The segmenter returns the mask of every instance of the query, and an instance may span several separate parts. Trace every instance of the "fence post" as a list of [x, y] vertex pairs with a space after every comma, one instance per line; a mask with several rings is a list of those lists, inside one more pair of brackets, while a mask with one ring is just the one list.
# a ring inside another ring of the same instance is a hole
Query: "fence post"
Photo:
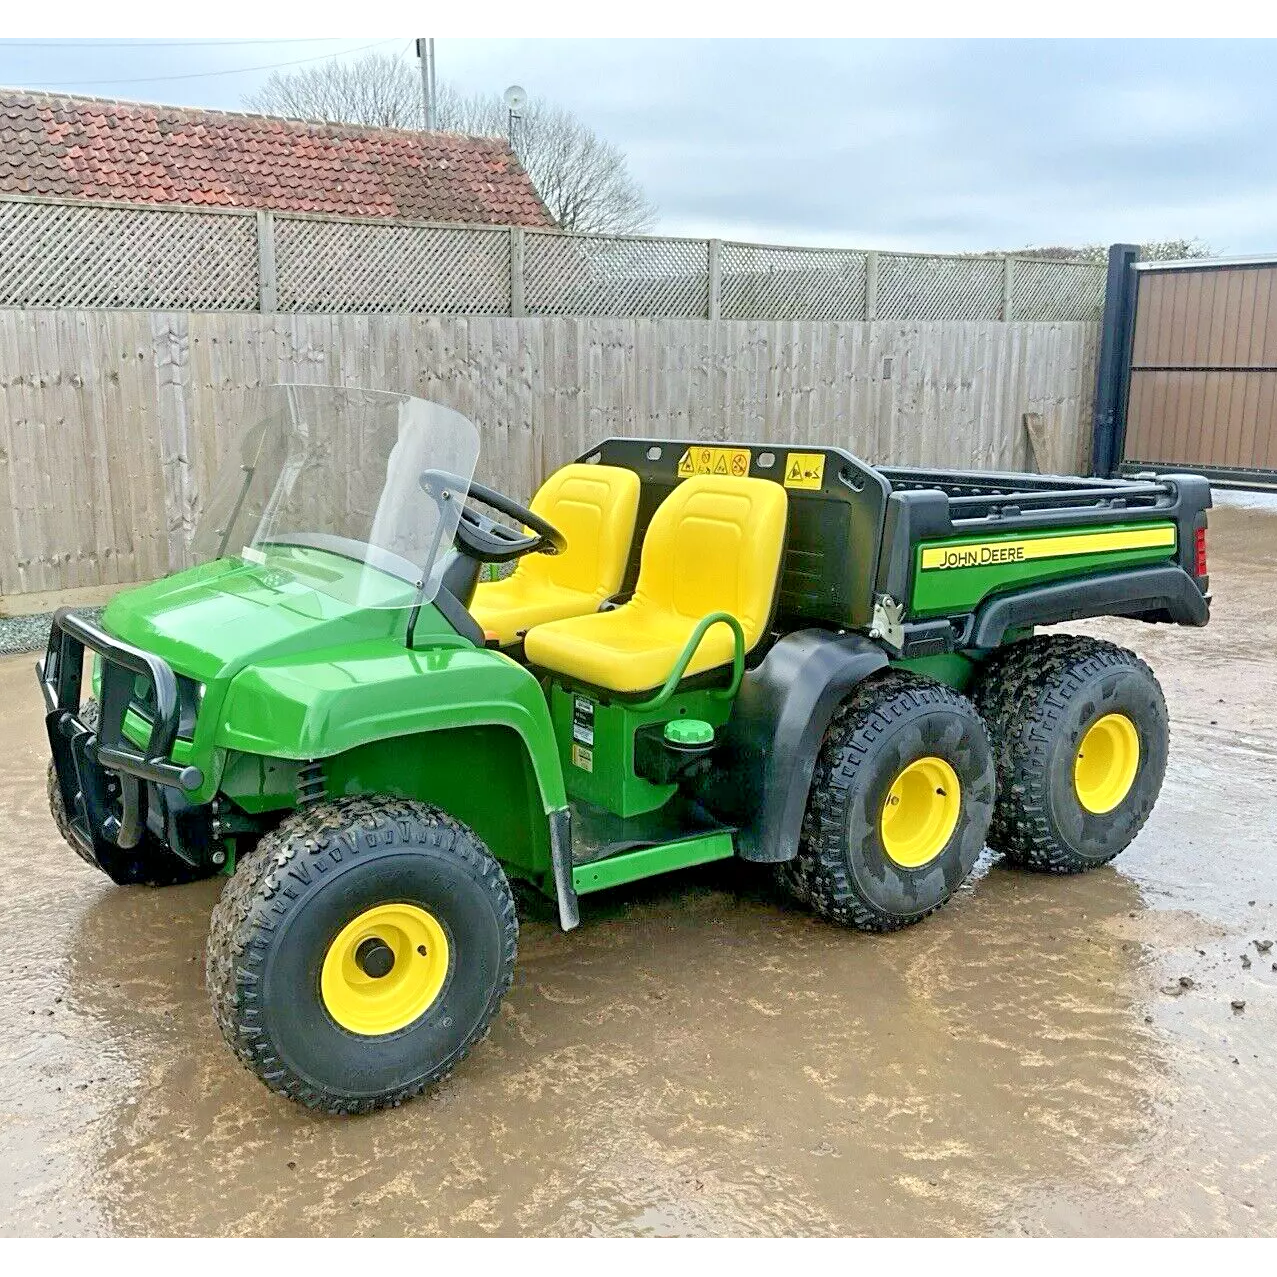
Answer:
[[510, 312], [512, 317], [526, 317], [525, 278], [525, 233], [523, 227], [515, 226], [510, 228]]
[[1101, 326], [1093, 420], [1091, 474], [1102, 477], [1114, 476], [1120, 467], [1124, 450], [1132, 348], [1138, 288], [1137, 273], [1133, 267], [1139, 259], [1139, 247], [1129, 244], [1114, 244], [1109, 249], [1104, 312]]
[[708, 298], [707, 311], [708, 319], [713, 320], [721, 319], [722, 284], [721, 271], [721, 239], [711, 238], [707, 242], [708, 278]]
[[864, 317], [866, 321], [876, 320], [877, 316], [878, 271], [879, 259], [878, 252], [873, 249], [865, 253], [864, 263], [865, 267], [865, 310]]
[[1004, 260], [1002, 311], [1001, 319], [1006, 323], [1013, 319], [1013, 296], [1015, 259], [1008, 255]]
[[256, 218], [259, 282], [259, 310], [263, 313], [272, 313], [278, 309], [278, 294], [275, 253], [273, 214], [270, 210], [257, 210]]

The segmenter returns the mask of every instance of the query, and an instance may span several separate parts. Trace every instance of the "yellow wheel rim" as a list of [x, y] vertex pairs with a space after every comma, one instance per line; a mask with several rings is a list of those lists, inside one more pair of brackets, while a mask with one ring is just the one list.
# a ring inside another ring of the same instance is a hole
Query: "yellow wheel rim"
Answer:
[[927, 756], [911, 763], [898, 774], [887, 795], [880, 820], [881, 836], [885, 852], [892, 861], [905, 868], [918, 868], [933, 860], [946, 846], [956, 827], [961, 809], [961, 790], [957, 775], [948, 762], [936, 756]]
[[1074, 765], [1075, 792], [1083, 808], [1094, 814], [1106, 813], [1117, 807], [1129, 793], [1137, 775], [1140, 759], [1139, 737], [1133, 722], [1123, 713], [1111, 713], [1096, 720], [1086, 732], [1078, 748]]
[[339, 932], [326, 951], [321, 974], [321, 996], [328, 1012], [340, 1027], [364, 1037], [390, 1034], [416, 1021], [440, 995], [449, 970], [449, 942], [442, 926], [432, 913], [415, 905], [396, 903], [376, 906], [358, 915]]

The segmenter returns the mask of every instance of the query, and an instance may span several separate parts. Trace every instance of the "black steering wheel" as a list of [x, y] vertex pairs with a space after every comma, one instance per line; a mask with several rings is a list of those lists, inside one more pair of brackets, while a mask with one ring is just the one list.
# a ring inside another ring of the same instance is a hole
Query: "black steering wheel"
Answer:
[[[467, 556], [480, 562], [507, 562], [529, 553], [560, 554], [566, 549], [566, 540], [562, 533], [531, 510], [503, 494], [474, 481], [467, 483], [457, 476], [441, 470], [426, 470], [420, 475], [419, 484], [442, 509], [448, 501], [457, 501], [464, 492], [466, 504], [462, 505], [456, 532], [457, 548]], [[533, 530], [530, 535], [509, 527], [471, 508], [469, 500], [475, 500]]]

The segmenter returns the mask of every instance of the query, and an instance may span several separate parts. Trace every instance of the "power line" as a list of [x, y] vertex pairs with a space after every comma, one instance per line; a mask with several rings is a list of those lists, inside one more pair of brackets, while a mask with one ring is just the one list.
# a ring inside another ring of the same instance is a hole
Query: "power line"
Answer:
[[[133, 41], [112, 41], [108, 39], [85, 41], [30, 41], [7, 39], [0, 39], [0, 50], [46, 48], [66, 49], [71, 48], [90, 48], [94, 49], [111, 48], [216, 47], [296, 43], [303, 42], [293, 38], [274, 38], [270, 39], [219, 40]], [[307, 38], [304, 42], [310, 43], [327, 42], [342, 42], [342, 37], [325, 37], [321, 38]]]
[[40, 88], [139, 84], [152, 83], [227, 75], [236, 75], [276, 69], [358, 53], [389, 44], [399, 44], [398, 37], [379, 41], [352, 49], [279, 63], [214, 71], [163, 76], [100, 79], [96, 80], [42, 81]]

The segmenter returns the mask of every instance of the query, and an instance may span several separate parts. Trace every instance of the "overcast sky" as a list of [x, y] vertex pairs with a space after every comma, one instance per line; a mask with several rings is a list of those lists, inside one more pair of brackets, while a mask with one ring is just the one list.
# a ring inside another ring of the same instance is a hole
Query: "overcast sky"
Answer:
[[[438, 41], [438, 74], [465, 89], [501, 90], [512, 82], [570, 107], [628, 153], [633, 170], [659, 207], [661, 231], [782, 243], [958, 250], [1199, 236], [1221, 253], [1277, 250], [1277, 81], [1273, 43], [1214, 41]], [[232, 109], [267, 76], [266, 66], [374, 45], [384, 52], [409, 51], [411, 40], [364, 40], [155, 45], [0, 41], [0, 84]]]

